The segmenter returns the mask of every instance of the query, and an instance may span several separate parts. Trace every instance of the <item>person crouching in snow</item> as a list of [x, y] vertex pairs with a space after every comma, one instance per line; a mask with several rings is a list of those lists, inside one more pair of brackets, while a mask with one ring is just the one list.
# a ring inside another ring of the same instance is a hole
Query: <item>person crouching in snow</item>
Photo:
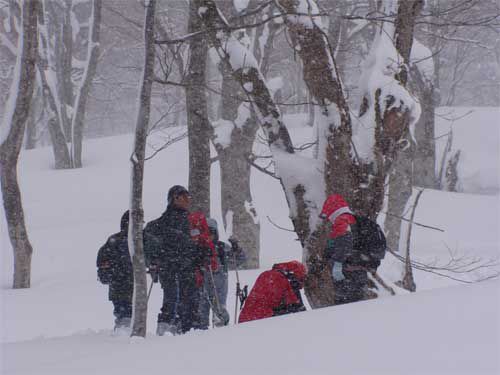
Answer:
[[323, 220], [329, 220], [332, 224], [331, 230], [328, 236], [327, 245], [325, 252], [325, 256], [332, 271], [333, 282], [335, 289], [334, 305], [355, 302], [364, 299], [365, 290], [368, 282], [367, 270], [358, 265], [356, 253], [353, 249], [353, 234], [351, 228], [352, 225], [356, 224], [356, 219], [353, 213], [344, 199], [340, 194], [332, 194], [325, 200], [320, 216]]
[[306, 310], [301, 297], [300, 290], [303, 286], [306, 275], [306, 270], [303, 264], [297, 261], [284, 262], [273, 265], [272, 269], [261, 273], [257, 279], [243, 306], [239, 319], [239, 323], [292, 313], [298, 312]]

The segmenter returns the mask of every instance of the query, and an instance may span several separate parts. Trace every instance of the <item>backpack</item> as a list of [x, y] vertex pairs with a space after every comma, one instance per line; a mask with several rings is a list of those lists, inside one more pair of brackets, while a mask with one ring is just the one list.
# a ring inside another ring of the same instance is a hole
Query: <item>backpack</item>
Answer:
[[380, 265], [380, 261], [384, 258], [387, 248], [385, 235], [379, 225], [374, 221], [367, 217], [355, 215], [356, 223], [350, 226], [353, 234], [353, 250], [359, 253], [361, 262], [369, 268], [376, 268]]

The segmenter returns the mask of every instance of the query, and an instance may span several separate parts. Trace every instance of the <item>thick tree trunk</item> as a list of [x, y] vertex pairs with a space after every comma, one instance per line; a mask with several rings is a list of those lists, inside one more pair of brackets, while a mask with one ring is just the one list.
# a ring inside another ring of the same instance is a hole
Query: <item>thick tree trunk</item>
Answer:
[[[224, 224], [227, 232], [231, 227], [232, 233], [239, 241], [246, 254], [246, 261], [242, 268], [251, 269], [259, 268], [260, 262], [260, 227], [258, 215], [254, 208], [250, 185], [251, 168], [247, 158], [251, 154], [258, 126], [258, 120], [254, 111], [250, 109], [250, 114], [244, 124], [234, 127], [229, 145], [223, 147], [215, 141], [215, 145], [218, 152], [221, 175], [221, 199]], [[222, 67], [222, 98], [219, 109], [219, 118], [233, 123], [238, 117], [238, 110], [241, 105], [250, 106], [238, 98], [245, 96], [240, 84], [233, 79], [230, 71]], [[260, 65], [261, 72], [265, 77], [269, 69], [269, 61], [275, 35], [279, 27], [270, 22], [256, 29], [253, 36], [254, 54]], [[272, 15], [274, 8], [270, 7], [265, 17]], [[247, 6], [251, 9], [257, 5], [252, 2]], [[233, 11], [232, 16], [236, 16], [234, 9], [229, 3]]]
[[[231, 134], [230, 144], [225, 147], [216, 142], [216, 148], [218, 153], [221, 173], [221, 198], [223, 219], [226, 230], [232, 228], [232, 235], [238, 239], [245, 252], [247, 259], [243, 267], [249, 269], [259, 268], [260, 228], [257, 214], [253, 206], [250, 184], [251, 167], [248, 158], [252, 150], [256, 132], [258, 128], [254, 112], [252, 110], [250, 115], [245, 123], [240, 127], [235, 126]], [[223, 68], [222, 100], [219, 110], [221, 119], [228, 121], [235, 121], [238, 115], [238, 107], [243, 104], [237, 97], [242, 95], [239, 83], [233, 80], [229, 71]]]
[[73, 108], [74, 110], [71, 127], [72, 158], [72, 168], [78, 168], [82, 167], [82, 153], [83, 131], [86, 106], [92, 83], [94, 77], [96, 72], [99, 54], [101, 11], [102, 4], [101, 0], [93, 0], [92, 5], [92, 13], [90, 18], [91, 22], [89, 32], [87, 58], [87, 62]]
[[146, 9], [144, 25], [145, 55], [143, 78], [141, 85], [135, 134], [134, 152], [131, 158], [132, 168], [132, 185], [130, 208], [130, 219], [128, 240], [132, 261], [134, 277], [133, 310], [133, 317], [132, 336], [146, 337], [147, 328], [147, 283], [143, 241], [143, 221], [144, 215], [142, 202], [145, 152], [150, 112], [151, 96], [154, 74], [155, 47], [154, 42], [154, 31], [156, 0], [149, 0]]
[[14, 253], [14, 267], [13, 288], [30, 288], [32, 246], [29, 241], [26, 229], [20, 191], [17, 178], [17, 163], [22, 144], [26, 123], [34, 88], [36, 71], [35, 66], [38, 52], [37, 21], [38, 1], [31, 1], [27, 0], [22, 3], [22, 30], [19, 37], [21, 47], [18, 53], [15, 75], [12, 85], [18, 91], [8, 99], [6, 112], [3, 119], [0, 148], [0, 171], [2, 195], [9, 235]]
[[[211, 166], [210, 153], [210, 138], [211, 130], [208, 115], [207, 99], [204, 87], [206, 84], [206, 67], [208, 50], [208, 46], [204, 37], [201, 36], [191, 39], [189, 60], [186, 93], [186, 105], [188, 128], [189, 156], [189, 190], [193, 197], [192, 210], [203, 212], [206, 216], [210, 216], [210, 170]], [[190, 3], [190, 10], [188, 32], [193, 33], [201, 30], [201, 20], [197, 12], [198, 9], [192, 0]]]

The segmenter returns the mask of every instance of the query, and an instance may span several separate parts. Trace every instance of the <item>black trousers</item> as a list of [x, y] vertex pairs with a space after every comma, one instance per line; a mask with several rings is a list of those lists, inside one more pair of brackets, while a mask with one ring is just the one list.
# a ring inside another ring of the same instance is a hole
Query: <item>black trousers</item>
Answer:
[[160, 276], [160, 280], [163, 290], [163, 302], [160, 313], [158, 316], [158, 323], [163, 322], [177, 326], [181, 333], [188, 332], [193, 326], [196, 317], [197, 309], [197, 289], [195, 283], [194, 272], [188, 271], [173, 270], [170, 272], [163, 272]]
[[353, 271], [351, 272], [344, 272], [345, 279], [342, 281], [334, 281], [335, 293], [334, 304], [342, 304], [360, 301], [364, 299], [364, 290], [368, 282], [367, 271]]

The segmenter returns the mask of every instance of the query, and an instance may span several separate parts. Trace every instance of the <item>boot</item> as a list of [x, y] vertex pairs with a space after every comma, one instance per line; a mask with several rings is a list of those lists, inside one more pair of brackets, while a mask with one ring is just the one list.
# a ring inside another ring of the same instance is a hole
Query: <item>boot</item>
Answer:
[[178, 328], [174, 325], [164, 322], [158, 322], [156, 334], [159, 336], [163, 336], [167, 333], [169, 333], [172, 335], [177, 335], [178, 333]]

